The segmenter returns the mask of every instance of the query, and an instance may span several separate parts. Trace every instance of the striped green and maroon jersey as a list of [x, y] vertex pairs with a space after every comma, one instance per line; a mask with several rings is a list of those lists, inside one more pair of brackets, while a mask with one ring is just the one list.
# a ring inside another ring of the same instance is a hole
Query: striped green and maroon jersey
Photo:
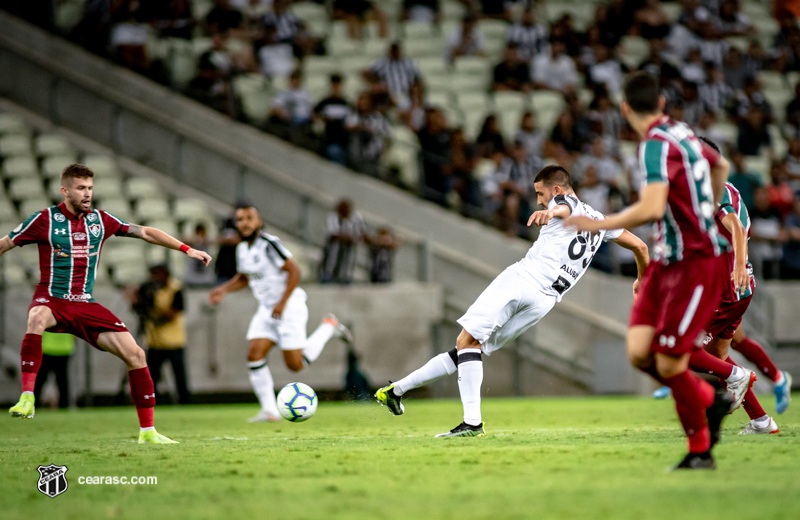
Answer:
[[[749, 214], [738, 190], [730, 182], [726, 183], [724, 194], [715, 217], [718, 224], [719, 233], [731, 244], [733, 244], [732, 235], [722, 223], [723, 218], [732, 213], [736, 215], [739, 219], [746, 232], [749, 241], [751, 224]], [[752, 265], [747, 260], [747, 269], [752, 281], [743, 295], [738, 292], [730, 279], [730, 275], [733, 271], [735, 257], [733, 253], [729, 253], [727, 261], [728, 269], [725, 274], [727, 282], [723, 295], [723, 301], [728, 302], [735, 302], [746, 298], [752, 295], [755, 284]]]
[[667, 205], [664, 216], [656, 223], [657, 242], [654, 248], [653, 259], [665, 264], [700, 257], [718, 256], [727, 250], [727, 241], [719, 236], [714, 218], [715, 209], [709, 169], [719, 161], [719, 154], [696, 138], [692, 130], [684, 123], [674, 121], [663, 115], [648, 130], [644, 139], [639, 146], [639, 157], [645, 185], [653, 183], [666, 183], [669, 187]]
[[77, 216], [71, 213], [63, 202], [57, 206], [52, 206], [34, 214], [9, 234], [10, 239], [18, 246], [29, 244], [38, 244], [41, 277], [34, 296], [48, 296], [76, 302], [93, 302], [92, 293], [103, 244], [111, 235], [122, 235], [128, 231], [129, 224], [102, 210], [95, 209], [83, 215]]

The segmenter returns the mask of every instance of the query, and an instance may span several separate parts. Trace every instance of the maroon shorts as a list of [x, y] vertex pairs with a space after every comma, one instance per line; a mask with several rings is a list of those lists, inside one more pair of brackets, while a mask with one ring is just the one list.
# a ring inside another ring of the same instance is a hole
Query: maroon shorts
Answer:
[[644, 275], [640, 289], [631, 309], [629, 326], [644, 325], [655, 327], [655, 334], [651, 351], [674, 355], [683, 355], [702, 347], [706, 326], [710, 321], [721, 300], [723, 278], [719, 274], [725, 267], [724, 259], [717, 257], [686, 260], [665, 265], [654, 262], [650, 263]]
[[724, 301], [720, 303], [719, 308], [715, 311], [709, 324], [706, 329], [707, 333], [705, 340], [706, 344], [714, 338], [725, 339], [732, 339], [742, 320], [743, 316], [752, 300], [752, 296], [743, 299], [735, 302], [728, 302]]
[[98, 303], [94, 302], [72, 302], [64, 299], [47, 296], [36, 295], [28, 310], [38, 306], [46, 306], [52, 311], [57, 323], [55, 327], [46, 329], [50, 332], [71, 334], [86, 341], [94, 347], [102, 350], [97, 343], [97, 337], [104, 332], [128, 332], [127, 328], [123, 322], [110, 311]]

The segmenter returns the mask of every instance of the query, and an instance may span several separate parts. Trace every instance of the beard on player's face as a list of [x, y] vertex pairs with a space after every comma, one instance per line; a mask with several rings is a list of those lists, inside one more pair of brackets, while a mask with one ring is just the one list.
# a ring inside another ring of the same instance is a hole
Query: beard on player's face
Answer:
[[243, 240], [248, 242], [252, 242], [256, 238], [260, 231], [260, 227], [254, 227], [250, 228], [242, 226], [237, 228], [237, 230]]

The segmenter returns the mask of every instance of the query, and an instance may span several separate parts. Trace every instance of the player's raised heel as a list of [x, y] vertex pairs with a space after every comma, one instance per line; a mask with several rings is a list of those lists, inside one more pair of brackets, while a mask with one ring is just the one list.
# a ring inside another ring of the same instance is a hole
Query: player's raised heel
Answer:
[[395, 386], [393, 383], [388, 386], [381, 388], [375, 393], [375, 397], [379, 403], [388, 407], [392, 414], [396, 416], [404, 414], [404, 407], [401, 401], [402, 397], [395, 394], [394, 390]]
[[140, 444], [177, 444], [180, 442], [169, 439], [166, 436], [159, 434], [155, 429], [147, 431], [140, 431], [138, 442]]
[[671, 394], [671, 390], [670, 388], [666, 386], [662, 386], [654, 391], [652, 395], [654, 399], [664, 399], [668, 398]]
[[34, 395], [30, 393], [23, 393], [18, 403], [9, 409], [9, 413], [11, 417], [20, 417], [23, 419], [33, 419], [35, 412], [35, 408], [34, 404], [35, 400]]
[[729, 413], [731, 413], [740, 407], [746, 393], [753, 385], [757, 378], [756, 374], [752, 371], [748, 369], [743, 369], [745, 372], [744, 376], [738, 381], [727, 384], [727, 389], [733, 396], [734, 400], [734, 404]]
[[267, 422], [279, 422], [283, 419], [278, 415], [272, 415], [262, 409], [257, 415], [248, 419], [248, 423]]
[[707, 422], [710, 434], [710, 444], [709, 451], [720, 440], [721, 424], [724, 417], [732, 411], [734, 403], [733, 396], [727, 391], [721, 389], [716, 391], [714, 401], [710, 407], [706, 411]]
[[686, 469], [693, 470], [716, 469], [715, 462], [709, 450], [709, 451], [702, 453], [688, 453], [681, 462], [672, 468], [672, 470], [677, 470]]
[[776, 411], [779, 415], [785, 412], [791, 400], [792, 377], [788, 372], [782, 371], [784, 378], [783, 384], [774, 386], [774, 392], [776, 396]]
[[485, 436], [486, 434], [483, 421], [479, 426], [470, 425], [463, 422], [449, 432], [437, 434], [435, 438], [444, 437], [474, 437]]
[[748, 423], [739, 433], [739, 435], [778, 434], [779, 432], [779, 428], [777, 424], [771, 417], [769, 423], [764, 427], [759, 427], [755, 426], [752, 422]]
[[342, 324], [334, 314], [330, 313], [323, 318], [322, 322], [328, 324], [332, 325], [334, 328], [334, 336], [340, 339], [344, 342], [352, 345], [353, 341], [353, 337], [352, 333], [349, 328]]

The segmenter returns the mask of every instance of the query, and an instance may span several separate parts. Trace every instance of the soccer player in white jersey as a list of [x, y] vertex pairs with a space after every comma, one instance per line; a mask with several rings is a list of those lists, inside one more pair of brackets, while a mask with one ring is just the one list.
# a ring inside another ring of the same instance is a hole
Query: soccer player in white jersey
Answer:
[[572, 214], [603, 220], [603, 215], [579, 200], [574, 194], [569, 173], [561, 166], [554, 165], [543, 168], [536, 176], [534, 186], [538, 203], [547, 209], [534, 212], [527, 223], [541, 226], [539, 237], [522, 260], [508, 267], [491, 283], [458, 321], [463, 328], [457, 339], [457, 348], [436, 356], [420, 368], [404, 378], [377, 391], [376, 398], [397, 416], [405, 412], [400, 398], [408, 391], [458, 371], [458, 384], [464, 411], [463, 422], [449, 432], [443, 433], [436, 437], [485, 436], [480, 406], [480, 389], [483, 378], [482, 354], [489, 355], [512, 341], [541, 320], [583, 275], [602, 241], [611, 240], [634, 252], [639, 274], [633, 289], [636, 294], [639, 281], [649, 260], [647, 246], [633, 234], [623, 229], [596, 233], [580, 233], [563, 227], [563, 221]]
[[249, 285], [259, 303], [258, 310], [252, 319], [247, 333], [249, 374], [250, 380], [261, 406], [261, 410], [250, 422], [281, 421], [274, 391], [274, 383], [267, 361], [267, 353], [276, 343], [282, 350], [286, 366], [292, 371], [299, 371], [318, 358], [328, 340], [335, 335], [349, 342], [351, 338], [350, 331], [331, 314], [327, 315], [310, 337], [305, 334], [308, 317], [305, 291], [298, 286], [301, 274], [299, 265], [278, 238], [262, 231], [263, 224], [257, 209], [251, 206], [243, 206], [236, 209], [235, 225], [243, 240], [237, 247], [237, 275], [222, 285], [212, 290], [209, 295], [210, 303], [217, 306], [228, 292], [238, 291]]

